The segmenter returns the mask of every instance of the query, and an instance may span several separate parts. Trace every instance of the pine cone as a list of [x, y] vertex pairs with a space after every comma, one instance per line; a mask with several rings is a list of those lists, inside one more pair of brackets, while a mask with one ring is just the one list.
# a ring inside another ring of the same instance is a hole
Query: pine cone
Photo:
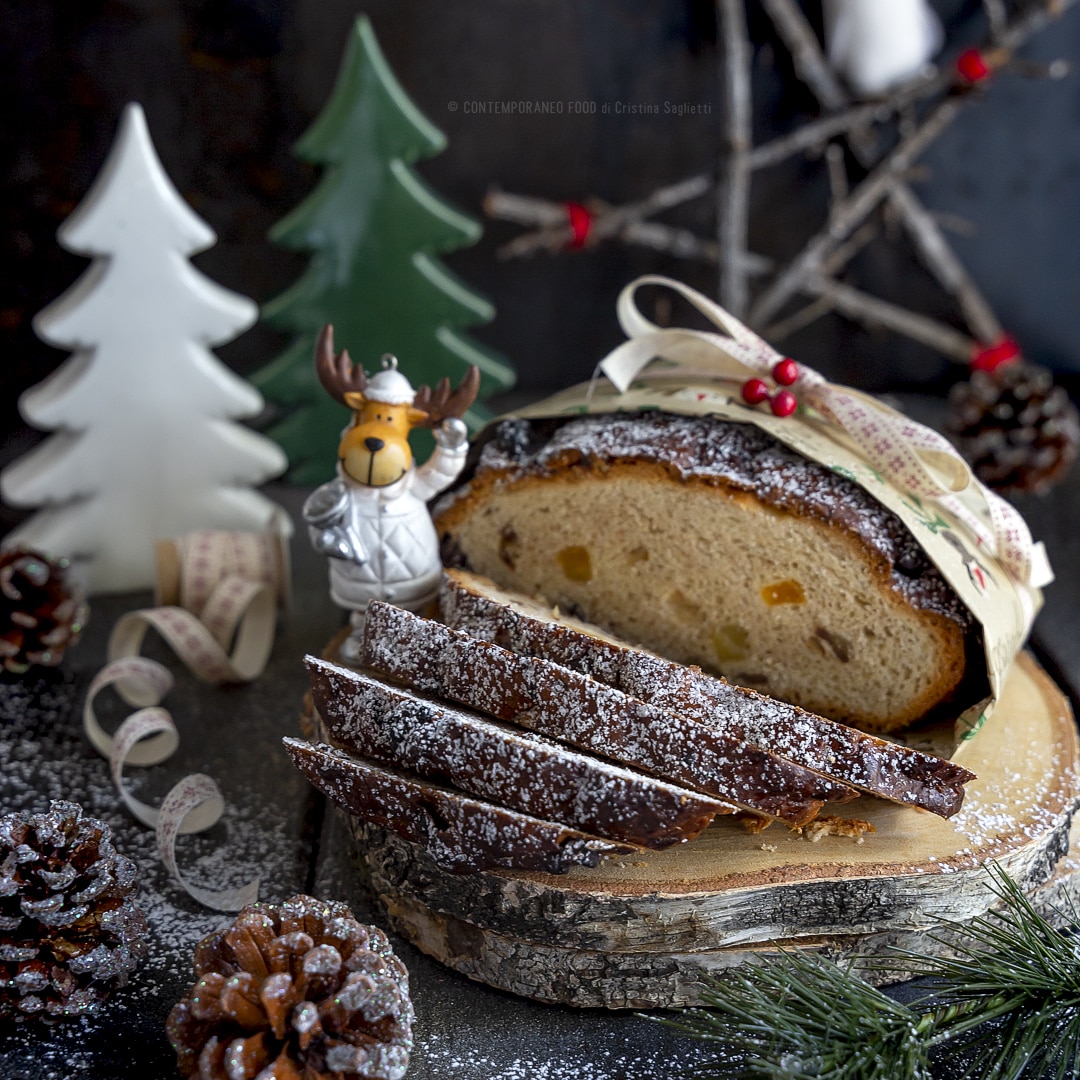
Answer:
[[254, 904], [242, 910], [231, 927], [200, 942], [193, 957], [197, 982], [168, 1017], [167, 1032], [183, 1076], [207, 1080], [398, 1080], [405, 1075], [411, 1050], [413, 1010], [409, 996], [407, 971], [380, 929], [359, 923], [345, 905], [298, 895], [280, 905]]
[[113, 985], [123, 985], [145, 951], [146, 920], [132, 901], [137, 890], [135, 865], [113, 849], [108, 825], [85, 814], [75, 802], [54, 801], [46, 813], [28, 814], [10, 813], [0, 819], [0, 1019], [32, 1017], [55, 1018], [75, 1016], [94, 1010]]
[[67, 580], [68, 559], [53, 559], [24, 547], [0, 552], [0, 660], [7, 671], [20, 674], [33, 665], [53, 666], [59, 663], [67, 646], [78, 640], [88, 615], [88, 609], [79, 590]]
[[1046, 369], [1020, 360], [1001, 365], [993, 373], [974, 369], [968, 382], [957, 383], [950, 392], [951, 415], [948, 424], [962, 454], [970, 462], [976, 475], [990, 487], [1003, 492], [1043, 493], [1063, 476], [1080, 449], [1080, 416], [1063, 387], [1054, 385], [1052, 373]]

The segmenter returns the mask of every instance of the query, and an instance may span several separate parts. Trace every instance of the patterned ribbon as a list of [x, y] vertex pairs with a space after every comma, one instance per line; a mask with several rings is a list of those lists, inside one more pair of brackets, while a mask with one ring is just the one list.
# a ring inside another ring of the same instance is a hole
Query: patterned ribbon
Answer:
[[[1042, 544], [1034, 543], [1025, 521], [1011, 505], [978, 482], [965, 461], [943, 436], [913, 421], [869, 395], [849, 387], [829, 383], [822, 375], [800, 363], [798, 380], [792, 387], [803, 410], [826, 422], [834, 439], [851, 443], [895, 487], [919, 498], [933, 500], [969, 532], [980, 548], [998, 560], [1018, 586], [1040, 588], [1054, 579]], [[681, 283], [662, 276], [649, 275], [638, 278], [623, 289], [617, 304], [618, 321], [629, 338], [602, 361], [598, 367], [621, 394], [638, 378], [679, 376], [742, 384], [748, 376], [769, 376], [782, 355], [712, 300]], [[635, 290], [648, 283], [665, 286], [680, 294], [723, 333], [676, 328], [662, 329], [643, 316], [634, 301]], [[969, 490], [979, 492], [985, 507], [985, 520], [955, 496]], [[667, 360], [670, 365], [647, 373], [644, 369], [655, 359]]]
[[[158, 662], [138, 655], [147, 630], [153, 627], [191, 671], [204, 682], [249, 682], [263, 672], [273, 645], [278, 601], [287, 602], [289, 585], [287, 556], [280, 528], [266, 533], [199, 532], [158, 545], [158, 600], [181, 602], [130, 612], [117, 621], [109, 640], [109, 662], [91, 682], [84, 708], [84, 729], [91, 744], [110, 761], [111, 776], [123, 803], [137, 820], [156, 830], [159, 853], [170, 872], [197, 902], [220, 911], [235, 911], [258, 899], [259, 878], [235, 889], [209, 890], [188, 883], [179, 872], [175, 849], [176, 836], [204, 831], [220, 821], [226, 804], [214, 780], [202, 774], [187, 775], [171, 789], [158, 810], [137, 799], [123, 786], [125, 764], [148, 766], [167, 760], [179, 746], [179, 735], [169, 712], [159, 705], [174, 684], [171, 672]], [[109, 685], [134, 711], [111, 736], [102, 727], [93, 708], [97, 695]]]

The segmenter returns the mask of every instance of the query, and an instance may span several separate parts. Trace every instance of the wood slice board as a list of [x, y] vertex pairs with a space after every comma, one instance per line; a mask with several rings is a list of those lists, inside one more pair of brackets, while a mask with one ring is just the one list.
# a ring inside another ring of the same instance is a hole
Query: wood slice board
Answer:
[[941, 919], [961, 921], [987, 910], [994, 901], [985, 867], [993, 859], [1030, 893], [1047, 904], [1080, 877], [1070, 860], [1054, 883], [1040, 890], [1069, 849], [1071, 823], [1080, 795], [1077, 779], [1080, 751], [1069, 702], [1029, 655], [1015, 663], [995, 713], [952, 757], [976, 773], [960, 813], [950, 820], [864, 796], [844, 809], [877, 828], [860, 845], [849, 837], [826, 836], [814, 842], [777, 824], [754, 836], [729, 819], [719, 819], [695, 841], [674, 850], [636, 854], [560, 875], [500, 872], [453, 875], [436, 866], [422, 850], [378, 829], [350, 820], [376, 889], [398, 931], [426, 952], [466, 975], [525, 996], [573, 1005], [632, 1008], [695, 1003], [701, 976], [749, 961], [781, 942], [841, 955], [876, 952], [889, 945], [944, 949], [926, 936]]

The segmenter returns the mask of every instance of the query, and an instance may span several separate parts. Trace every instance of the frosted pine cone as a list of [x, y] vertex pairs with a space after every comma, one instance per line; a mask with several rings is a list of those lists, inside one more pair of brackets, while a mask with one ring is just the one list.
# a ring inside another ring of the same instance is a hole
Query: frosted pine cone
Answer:
[[1000, 365], [994, 372], [974, 370], [969, 381], [956, 384], [950, 392], [951, 414], [948, 427], [978, 478], [998, 491], [1043, 493], [1062, 477], [1080, 449], [1080, 416], [1063, 387], [1055, 385], [1050, 370], [1020, 360]]
[[297, 895], [281, 905], [255, 904], [242, 910], [231, 927], [200, 942], [193, 957], [197, 983], [170, 1013], [166, 1027], [183, 1076], [208, 1080], [398, 1080], [405, 1075], [412, 1046], [413, 1011], [408, 992], [408, 973], [380, 929], [359, 923], [345, 905]]
[[33, 1017], [52, 1018], [75, 1016], [93, 1010], [114, 986], [123, 985], [145, 952], [146, 921], [132, 900], [137, 890], [135, 865], [114, 850], [108, 825], [86, 815], [76, 803], [55, 801], [46, 813], [28, 814], [10, 813], [0, 819], [0, 1019]]
[[59, 663], [67, 646], [77, 641], [89, 613], [80, 590], [71, 584], [67, 577], [68, 560], [51, 558], [22, 547], [0, 553], [0, 662], [6, 671], [21, 674], [34, 665], [53, 666]]

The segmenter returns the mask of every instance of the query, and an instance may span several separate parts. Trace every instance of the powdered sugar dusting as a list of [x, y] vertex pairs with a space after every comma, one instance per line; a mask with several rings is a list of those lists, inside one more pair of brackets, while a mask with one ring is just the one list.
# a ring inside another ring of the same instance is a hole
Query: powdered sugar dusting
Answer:
[[449, 699], [732, 802], [740, 806], [801, 824], [813, 817], [823, 800], [851, 798], [852, 790], [752, 746], [717, 733], [703, 725], [673, 715], [554, 663], [518, 655], [386, 604], [375, 602], [368, 609], [364, 642], [364, 664], [425, 692]]
[[483, 640], [495, 642], [521, 655], [538, 657], [563, 665], [652, 705], [706, 724], [724, 736], [746, 741], [869, 792], [946, 816], [956, 811], [963, 797], [963, 785], [972, 775], [953, 762], [891, 743], [814, 715], [796, 707], [704, 674], [700, 669], [677, 664], [655, 654], [595, 633], [583, 624], [554, 617], [527, 598], [499, 590], [491, 583], [474, 575], [451, 573], [445, 578], [441, 594], [442, 615], [449, 624]]
[[690, 791], [574, 751], [550, 739], [516, 730], [442, 703], [421, 698], [354, 671], [308, 657], [316, 706], [334, 741], [365, 758], [376, 760], [530, 815], [564, 823], [598, 836], [660, 848], [693, 838], [720, 812], [731, 812], [734, 808]]
[[[711, 1047], [693, 1043], [686, 1039], [663, 1054], [637, 1052], [630, 1039], [610, 1031], [590, 1034], [587, 1050], [573, 1046], [552, 1056], [544, 1056], [535, 1050], [522, 1052], [522, 1056], [508, 1061], [508, 1055], [501, 1047], [489, 1053], [476, 1054], [463, 1047], [456, 1047], [453, 1037], [431, 1036], [418, 1051], [436, 1076], [452, 1076], [458, 1080], [629, 1080], [670, 1080], [674, 1077], [693, 1074], [694, 1070], [706, 1064], [716, 1069], [718, 1076], [726, 1064], [734, 1067], [735, 1059]], [[496, 1033], [496, 1042], [510, 1041], [506, 1036]]]
[[595, 866], [603, 854], [627, 853], [631, 848], [590, 837], [561, 825], [490, 805], [359, 760], [337, 749], [289, 738], [284, 742], [296, 765], [318, 789], [342, 808], [361, 819], [393, 831], [405, 839], [423, 846], [438, 865], [452, 872], [465, 872], [497, 867], [562, 873], [572, 865]]

